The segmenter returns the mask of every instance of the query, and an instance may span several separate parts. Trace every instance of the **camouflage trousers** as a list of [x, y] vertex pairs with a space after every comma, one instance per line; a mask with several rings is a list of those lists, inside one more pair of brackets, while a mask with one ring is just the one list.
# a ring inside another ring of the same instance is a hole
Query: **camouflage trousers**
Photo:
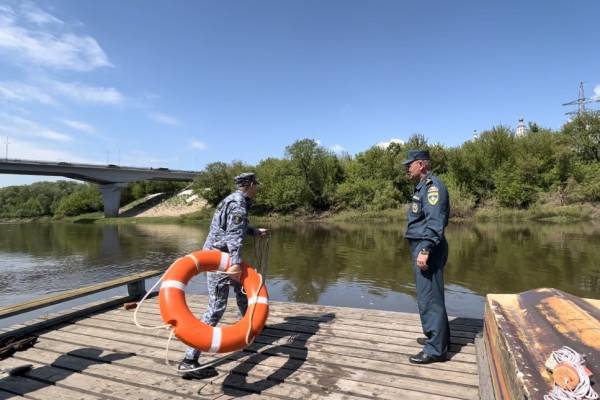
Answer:
[[[219, 323], [226, 309], [229, 295], [229, 287], [232, 286], [236, 296], [237, 305], [241, 316], [245, 314], [248, 304], [247, 297], [242, 291], [242, 287], [240, 283], [233, 280], [226, 275], [217, 273], [207, 272], [207, 283], [209, 300], [207, 309], [202, 318], [203, 322], [211, 326], [215, 326]], [[189, 346], [185, 353], [185, 360], [197, 360], [202, 352]]]

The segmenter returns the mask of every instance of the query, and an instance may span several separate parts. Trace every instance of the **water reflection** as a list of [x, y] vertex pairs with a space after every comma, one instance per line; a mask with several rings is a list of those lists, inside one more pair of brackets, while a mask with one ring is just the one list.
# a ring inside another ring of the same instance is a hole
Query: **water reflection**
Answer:
[[[278, 300], [407, 311], [416, 311], [414, 300], [415, 292], [407, 245], [403, 238], [404, 224], [358, 224], [304, 223], [273, 226], [270, 266], [267, 276], [271, 297]], [[15, 303], [50, 293], [83, 286], [150, 269], [165, 268], [176, 258], [201, 247], [206, 234], [205, 226], [148, 224], [98, 225], [49, 223], [1, 224], [0, 236], [0, 305]], [[582, 297], [600, 298], [600, 266], [598, 249], [600, 226], [591, 224], [553, 225], [528, 224], [452, 224], [448, 229], [450, 252], [446, 275], [449, 314], [467, 316], [480, 316], [483, 309], [483, 296], [487, 293], [514, 293], [538, 287], [555, 287]], [[203, 278], [193, 280], [192, 289], [204, 292]], [[246, 258], [252, 258], [252, 240], [246, 244]]]

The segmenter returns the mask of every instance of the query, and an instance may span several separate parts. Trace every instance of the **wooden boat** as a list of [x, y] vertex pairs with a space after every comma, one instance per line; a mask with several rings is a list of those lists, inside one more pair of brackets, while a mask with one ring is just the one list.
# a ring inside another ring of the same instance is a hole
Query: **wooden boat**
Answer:
[[[583, 299], [556, 289], [537, 289], [518, 294], [487, 294], [485, 313], [485, 350], [488, 360], [493, 388], [488, 389], [498, 399], [540, 399], [552, 389], [554, 380], [551, 372], [544, 365], [552, 352], [564, 346], [568, 346], [585, 357], [587, 368], [593, 373], [592, 380], [597, 382], [600, 377], [600, 300]], [[596, 384], [597, 392], [600, 385]]]

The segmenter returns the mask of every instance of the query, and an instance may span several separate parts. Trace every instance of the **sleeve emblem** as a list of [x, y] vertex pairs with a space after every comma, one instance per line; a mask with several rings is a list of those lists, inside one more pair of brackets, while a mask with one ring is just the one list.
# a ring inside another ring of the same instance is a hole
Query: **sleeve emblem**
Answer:
[[439, 190], [436, 186], [432, 186], [428, 189], [427, 194], [427, 200], [430, 205], [435, 205], [438, 203], [439, 199]]

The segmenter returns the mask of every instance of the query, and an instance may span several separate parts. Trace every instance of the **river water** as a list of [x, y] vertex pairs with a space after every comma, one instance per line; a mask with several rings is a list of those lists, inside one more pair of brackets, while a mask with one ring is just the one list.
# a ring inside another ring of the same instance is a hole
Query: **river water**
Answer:
[[[148, 270], [166, 268], [175, 259], [201, 247], [207, 232], [205, 225], [129, 224], [8, 223], [0, 225], [0, 306], [7, 305]], [[266, 276], [271, 299], [277, 300], [400, 311], [416, 312], [414, 280], [410, 266], [408, 245], [403, 238], [404, 224], [298, 223], [272, 226], [270, 263]], [[585, 223], [564, 225], [527, 223], [520, 224], [451, 224], [447, 230], [450, 253], [445, 273], [448, 314], [469, 317], [482, 317], [485, 293], [516, 293], [539, 287], [554, 287], [582, 297], [600, 298], [600, 225]], [[205, 276], [193, 279], [190, 290], [205, 294]], [[245, 242], [244, 258], [254, 259], [252, 238]]]

